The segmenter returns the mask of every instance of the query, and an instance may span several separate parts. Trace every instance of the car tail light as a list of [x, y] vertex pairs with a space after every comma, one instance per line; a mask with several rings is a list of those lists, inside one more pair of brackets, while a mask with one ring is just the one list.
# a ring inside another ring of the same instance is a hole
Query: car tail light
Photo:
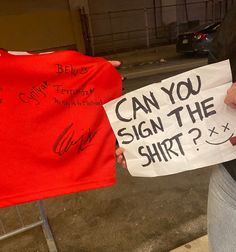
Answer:
[[194, 39], [198, 40], [199, 41], [204, 40], [202, 39], [206, 38], [206, 34], [204, 33], [198, 32], [194, 34]]

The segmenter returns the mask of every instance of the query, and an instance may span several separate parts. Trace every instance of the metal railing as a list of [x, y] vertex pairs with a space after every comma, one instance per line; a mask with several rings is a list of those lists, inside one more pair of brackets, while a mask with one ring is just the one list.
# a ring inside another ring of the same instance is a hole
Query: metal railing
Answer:
[[18, 220], [20, 223], [20, 227], [14, 230], [8, 231], [6, 225], [5, 227], [4, 222], [1, 217], [0, 219], [0, 227], [2, 230], [2, 235], [0, 235], [0, 241], [7, 239], [16, 235], [27, 231], [39, 226], [42, 226], [43, 231], [47, 244], [49, 251], [50, 252], [58, 252], [54, 238], [47, 218], [46, 212], [43, 205], [43, 203], [41, 200], [36, 202], [39, 213], [39, 218], [41, 219], [37, 221], [30, 224], [25, 224], [25, 222], [19, 206], [14, 207], [16, 211], [16, 216]]

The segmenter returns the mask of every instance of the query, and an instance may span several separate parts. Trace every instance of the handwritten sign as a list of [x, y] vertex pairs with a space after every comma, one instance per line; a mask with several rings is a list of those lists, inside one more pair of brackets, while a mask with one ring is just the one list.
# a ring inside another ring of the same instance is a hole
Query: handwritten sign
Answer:
[[0, 183], [0, 207], [2, 207], [63, 194], [109, 186], [115, 184], [115, 138], [102, 105], [107, 102], [121, 95], [121, 77], [112, 65], [104, 59], [85, 56], [75, 51], [61, 51], [47, 54], [37, 54], [13, 55], [6, 52], [1, 54], [0, 67], [0, 163], [1, 170]]
[[236, 147], [231, 145], [229, 140], [236, 132], [236, 112], [225, 105], [223, 101], [226, 93], [232, 82], [231, 72], [230, 68], [229, 61], [222, 62], [198, 68], [164, 80], [160, 83], [156, 83], [134, 91], [104, 105], [106, 111], [120, 146], [124, 148], [128, 168], [131, 174], [135, 176], [155, 176], [171, 174], [216, 164], [236, 158]]

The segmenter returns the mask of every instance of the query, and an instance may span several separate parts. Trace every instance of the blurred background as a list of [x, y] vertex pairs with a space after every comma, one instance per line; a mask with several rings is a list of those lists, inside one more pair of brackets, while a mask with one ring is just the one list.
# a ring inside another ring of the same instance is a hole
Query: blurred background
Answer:
[[148, 48], [160, 45], [175, 43], [177, 36], [182, 33], [200, 25], [221, 21], [234, 2], [233, 0], [141, 0], [130, 1], [124, 0], [98, 0], [94, 1], [90, 0], [25, 0], [21, 1], [15, 0], [1, 0], [0, 7], [0, 24], [1, 36], [0, 47], [10, 50], [40, 51], [62, 49], [76, 49], [87, 54], [92, 55], [105, 54], [133, 50], [139, 48]]

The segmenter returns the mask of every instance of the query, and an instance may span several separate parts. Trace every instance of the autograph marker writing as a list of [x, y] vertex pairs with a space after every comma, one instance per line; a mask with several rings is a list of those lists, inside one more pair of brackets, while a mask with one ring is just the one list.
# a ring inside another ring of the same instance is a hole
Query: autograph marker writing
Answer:
[[77, 154], [78, 153], [82, 152], [85, 148], [87, 148], [89, 144], [92, 140], [96, 134], [96, 131], [92, 131], [89, 127], [89, 129], [85, 131], [83, 129], [83, 133], [78, 137], [75, 136], [75, 131], [73, 128], [74, 123], [72, 123], [64, 129], [58, 137], [53, 146], [53, 151], [60, 156], [61, 156], [70, 150], [74, 146], [76, 146], [77, 150]]

